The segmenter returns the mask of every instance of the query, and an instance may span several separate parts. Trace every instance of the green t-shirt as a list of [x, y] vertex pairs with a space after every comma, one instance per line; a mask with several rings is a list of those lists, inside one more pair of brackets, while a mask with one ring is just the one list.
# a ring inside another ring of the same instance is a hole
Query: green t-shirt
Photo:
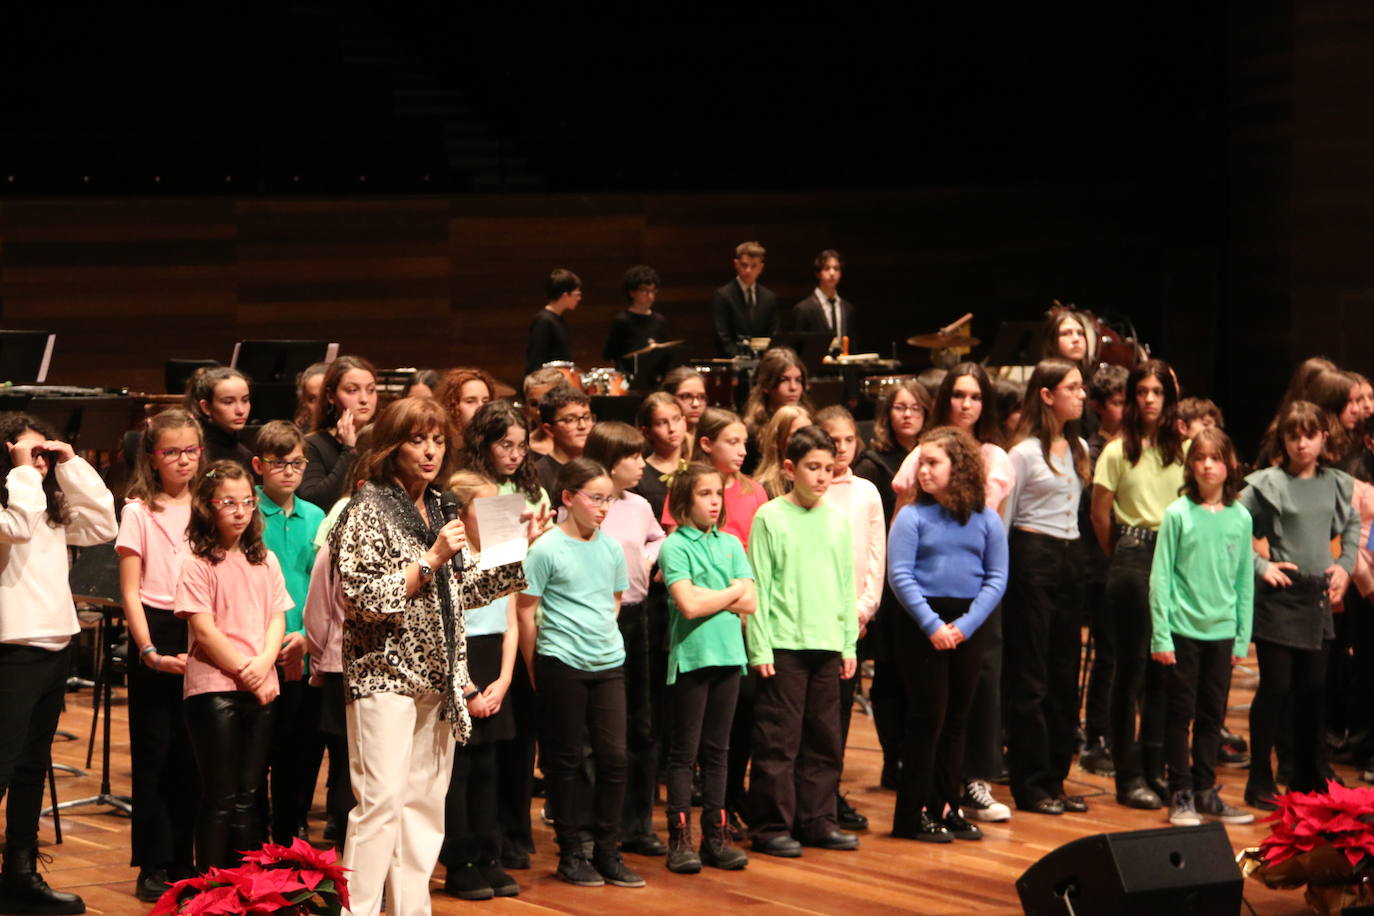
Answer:
[[624, 664], [624, 643], [617, 623], [615, 595], [629, 587], [624, 552], [615, 540], [598, 530], [590, 541], [577, 540], [556, 526], [533, 543], [524, 563], [527, 586], [524, 593], [542, 599], [537, 616], [536, 653], [551, 656], [580, 671], [602, 671]]
[[746, 638], [750, 665], [772, 664], [774, 648], [798, 650], [812, 649], [838, 651], [845, 659], [855, 658], [858, 627], [856, 592], [853, 583], [852, 526], [844, 513], [824, 503], [807, 510], [780, 496], [759, 509], [751, 525], [748, 554], [756, 578], [757, 612], [746, 623]]
[[[537, 514], [541, 511], [549, 508], [550, 502], [547, 493], [540, 487], [540, 497], [538, 501], [532, 502], [526, 496], [525, 503], [527, 509]], [[508, 480], [497, 485], [498, 495], [506, 495], [518, 492], [522, 492], [513, 481]]]
[[263, 543], [277, 556], [293, 606], [286, 614], [286, 633], [304, 632], [303, 609], [308, 590], [316, 553], [315, 538], [317, 530], [325, 518], [325, 513], [317, 506], [298, 497], [294, 497], [292, 512], [288, 514], [268, 496], [262, 486], [257, 486], [256, 493], [259, 501], [258, 509], [263, 521]]
[[[1184, 463], [1180, 461], [1165, 467], [1158, 446], [1142, 449], [1140, 460], [1133, 465], [1125, 458], [1122, 439], [1118, 438], [1107, 444], [1097, 460], [1093, 483], [1114, 493], [1113, 510], [1117, 524], [1153, 530], [1159, 529], [1166, 508], [1178, 498], [1184, 482]], [[1183, 453], [1187, 454], [1186, 444]]]
[[[702, 589], [719, 590], [728, 588], [732, 579], [753, 579], [753, 573], [739, 539], [714, 527], [708, 533], [690, 524], [676, 529], [661, 545], [659, 563], [667, 587], [684, 580]], [[678, 672], [713, 666], [745, 666], [747, 659], [740, 617], [727, 610], [723, 610], [709, 616], [689, 620], [680, 613], [672, 613], [670, 620], [667, 684], [674, 683]], [[673, 612], [679, 610], [669, 591], [669, 607]]]
[[1234, 639], [1234, 656], [1246, 656], [1252, 628], [1254, 585], [1251, 513], [1238, 501], [1214, 513], [1185, 496], [1174, 501], [1165, 511], [1155, 549], [1149, 587], [1152, 628], [1151, 652], [1174, 652], [1173, 634], [1199, 640]]

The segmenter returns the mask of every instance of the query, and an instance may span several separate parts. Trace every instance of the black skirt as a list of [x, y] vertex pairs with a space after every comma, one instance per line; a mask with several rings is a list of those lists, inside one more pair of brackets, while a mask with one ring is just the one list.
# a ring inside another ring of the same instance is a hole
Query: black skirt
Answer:
[[[477, 689], [484, 689], [500, 677], [504, 634], [467, 637], [467, 661], [471, 682]], [[472, 717], [472, 730], [469, 745], [508, 740], [515, 737], [514, 700], [513, 691], [508, 690], [496, 715], [484, 718]]]

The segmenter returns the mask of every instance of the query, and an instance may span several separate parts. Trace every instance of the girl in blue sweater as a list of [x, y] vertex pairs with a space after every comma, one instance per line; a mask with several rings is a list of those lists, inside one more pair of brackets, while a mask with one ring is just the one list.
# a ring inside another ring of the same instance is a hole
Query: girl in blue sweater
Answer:
[[981, 831], [963, 818], [958, 804], [962, 795], [965, 725], [982, 661], [984, 638], [980, 627], [1003, 596], [1007, 579], [1007, 539], [999, 515], [986, 506], [983, 463], [978, 444], [965, 432], [945, 426], [922, 436], [916, 478], [921, 493], [916, 504], [902, 508], [893, 524], [888, 547], [889, 583], [906, 612], [895, 617], [892, 634], [894, 655], [909, 660], [899, 670], [907, 705], [902, 771], [893, 823], [893, 836], [946, 844], [954, 838], [981, 839]]

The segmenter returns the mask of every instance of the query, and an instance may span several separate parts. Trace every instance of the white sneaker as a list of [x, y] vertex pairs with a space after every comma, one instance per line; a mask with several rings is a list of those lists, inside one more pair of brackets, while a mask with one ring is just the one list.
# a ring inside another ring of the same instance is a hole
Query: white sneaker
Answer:
[[1011, 819], [1011, 811], [1008, 806], [997, 801], [991, 793], [987, 783], [976, 780], [971, 780], [966, 783], [966, 790], [960, 804], [964, 817], [970, 820], [985, 822], [1003, 822]]

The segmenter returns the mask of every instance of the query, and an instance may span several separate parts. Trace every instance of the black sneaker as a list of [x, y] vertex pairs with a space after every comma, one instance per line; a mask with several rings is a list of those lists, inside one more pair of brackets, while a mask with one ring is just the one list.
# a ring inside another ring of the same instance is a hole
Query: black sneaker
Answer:
[[489, 861], [477, 864], [478, 869], [491, 888], [495, 897], [513, 897], [519, 895], [519, 884], [494, 861]]
[[445, 892], [459, 899], [475, 901], [492, 899], [495, 891], [475, 864], [469, 863], [451, 868], [447, 871], [445, 882]]
[[574, 851], [560, 854], [559, 863], [556, 874], [559, 879], [576, 886], [585, 887], [600, 887], [605, 884], [605, 880], [582, 853], [579, 848]]
[[837, 824], [841, 829], [853, 831], [867, 830], [869, 823], [867, 817], [860, 813], [849, 804], [845, 796], [837, 792], [836, 797]]
[[644, 879], [625, 865], [623, 858], [619, 852], [614, 853], [599, 851], [595, 854], [592, 864], [595, 870], [606, 883], [619, 887], [632, 888], [643, 888], [646, 884]]
[[170, 887], [171, 881], [168, 873], [165, 868], [158, 867], [149, 869], [141, 869], [138, 877], [136, 887], [136, 898], [142, 902], [155, 903]]
[[1238, 825], [1254, 823], [1255, 818], [1254, 814], [1226, 803], [1220, 797], [1218, 788], [1214, 787], [1195, 794], [1195, 808], [1198, 814], [1205, 818], [1228, 824]]
[[1078, 762], [1080, 769], [1095, 775], [1110, 777], [1114, 775], [1114, 765], [1110, 749], [1104, 738], [1097, 738], [1087, 743], [1080, 752]]
[[665, 856], [669, 849], [657, 835], [650, 833], [625, 838], [620, 845], [621, 851], [647, 856]]
[[958, 808], [951, 808], [948, 814], [943, 818], [942, 823], [953, 837], [965, 840], [980, 840], [984, 837], [982, 831], [963, 817]]

